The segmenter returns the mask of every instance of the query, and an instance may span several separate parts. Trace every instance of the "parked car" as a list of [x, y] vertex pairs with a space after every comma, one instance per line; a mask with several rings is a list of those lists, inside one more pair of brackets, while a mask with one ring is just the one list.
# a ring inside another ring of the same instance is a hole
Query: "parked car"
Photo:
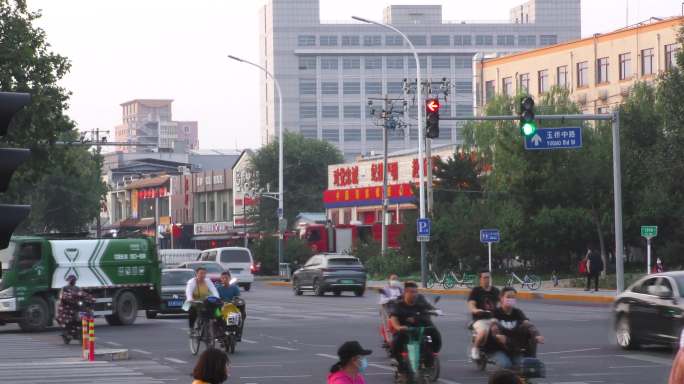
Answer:
[[171, 314], [186, 313], [182, 310], [182, 306], [185, 300], [185, 290], [187, 282], [195, 276], [195, 270], [186, 268], [174, 268], [170, 269], [163, 269], [161, 276], [161, 298], [162, 300], [159, 311], [149, 310], [146, 311], [146, 318], [153, 319], [159, 314]]
[[232, 277], [236, 278], [238, 286], [242, 286], [245, 291], [249, 291], [254, 280], [254, 273], [256, 273], [256, 269], [251, 252], [248, 248], [240, 247], [223, 247], [205, 250], [198, 256], [198, 260], [216, 262], [221, 264], [224, 269], [230, 271]]
[[216, 285], [220, 280], [220, 276], [225, 270], [221, 264], [216, 262], [206, 261], [194, 261], [180, 264], [177, 268], [187, 268], [191, 269], [195, 271], [199, 268], [202, 267], [207, 270], [207, 275]]
[[321, 296], [330, 291], [338, 296], [345, 291], [351, 291], [357, 296], [363, 296], [366, 286], [366, 272], [364, 267], [358, 258], [344, 254], [318, 254], [313, 256], [307, 261], [303, 267], [295, 271], [292, 278], [292, 287], [296, 295], [302, 295], [304, 290], [312, 290], [316, 295]]
[[635, 349], [644, 344], [660, 344], [672, 346], [678, 346], [679, 337], [684, 323], [684, 277], [684, 271], [676, 271], [649, 275], [638, 280], [617, 297], [614, 302], [615, 329], [617, 344], [624, 349]]

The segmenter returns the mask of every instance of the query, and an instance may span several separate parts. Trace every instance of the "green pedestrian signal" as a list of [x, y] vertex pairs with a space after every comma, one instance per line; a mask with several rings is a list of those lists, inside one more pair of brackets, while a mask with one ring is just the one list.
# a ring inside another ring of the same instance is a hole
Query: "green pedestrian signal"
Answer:
[[526, 137], [531, 137], [536, 133], [537, 129], [537, 125], [535, 120], [534, 107], [534, 101], [531, 96], [527, 96], [521, 99], [520, 110], [520, 126], [521, 134]]

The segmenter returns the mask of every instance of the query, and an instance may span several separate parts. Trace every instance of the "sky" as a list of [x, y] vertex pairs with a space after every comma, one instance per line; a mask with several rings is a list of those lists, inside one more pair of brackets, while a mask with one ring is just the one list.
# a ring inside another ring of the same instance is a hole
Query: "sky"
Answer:
[[[68, 114], [81, 130], [99, 129], [110, 130], [113, 140], [113, 128], [121, 122], [121, 103], [136, 98], [173, 98], [173, 120], [197, 120], [199, 125], [200, 148], [257, 148], [260, 142], [259, 111], [258, 71], [254, 68], [227, 60], [229, 53], [258, 63], [258, 11], [266, 0], [28, 0], [29, 8], [42, 11], [42, 17], [35, 23], [45, 30], [53, 51], [69, 58], [73, 68], [60, 84], [72, 92]], [[523, 0], [383, 0], [321, 0], [321, 20], [350, 20], [352, 14], [381, 21], [383, 8], [391, 4], [442, 4], [444, 20], [506, 20], [511, 7], [521, 4]], [[683, 7], [681, 0], [582, 0], [582, 37], [619, 28], [650, 18], [680, 15]]]

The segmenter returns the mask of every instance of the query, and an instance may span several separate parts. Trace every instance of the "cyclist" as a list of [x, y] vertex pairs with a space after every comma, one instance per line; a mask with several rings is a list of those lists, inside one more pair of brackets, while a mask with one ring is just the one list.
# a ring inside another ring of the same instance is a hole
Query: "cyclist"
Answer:
[[[225, 271], [221, 273], [220, 279], [220, 283], [217, 287], [217, 290], [222, 300], [227, 303], [232, 302], [234, 298], [240, 297], [240, 292], [239, 288], [237, 284], [231, 284], [231, 275], [229, 271]], [[246, 307], [243, 300], [241, 303], [236, 305], [240, 311], [242, 319], [240, 323], [240, 327], [237, 338], [240, 342], [241, 339], [242, 331], [244, 327], [244, 323], [246, 318]]]
[[501, 290], [501, 304], [499, 308], [495, 309], [494, 314], [496, 321], [492, 326], [491, 332], [498, 344], [499, 350], [494, 353], [493, 357], [499, 367], [505, 369], [509, 369], [518, 364], [521, 357], [536, 357], [537, 343], [544, 343], [544, 337], [540, 335], [538, 331], [521, 310], [515, 307], [517, 292], [513, 287], [506, 287]]
[[427, 312], [435, 309], [423, 296], [418, 294], [418, 287], [416, 283], [408, 280], [404, 285], [404, 293], [401, 298], [393, 308], [390, 319], [394, 328], [400, 332], [395, 333], [392, 345], [392, 357], [398, 362], [398, 370], [400, 374], [406, 374], [408, 371], [408, 367], [402, 356], [402, 352], [404, 351], [409, 340], [409, 336], [406, 332], [411, 327], [425, 326], [430, 328], [425, 329], [424, 335], [432, 338], [434, 351], [435, 353], [439, 352], [441, 348], [441, 334], [434, 326]]
[[491, 284], [491, 274], [489, 270], [481, 270], [479, 273], [479, 286], [473, 288], [467, 300], [468, 308], [473, 318], [473, 322], [472, 326], [475, 331], [476, 335], [471, 351], [471, 359], [476, 360], [480, 359], [480, 349], [486, 342], [492, 322], [492, 315], [499, 301], [499, 290]]
[[[220, 297], [218, 292], [213, 282], [207, 276], [207, 269], [200, 267], [195, 271], [196, 275], [187, 282], [186, 287], [186, 301], [202, 301], [211, 296], [216, 297]], [[189, 327], [192, 331], [198, 314], [196, 305], [191, 305], [189, 309]]]

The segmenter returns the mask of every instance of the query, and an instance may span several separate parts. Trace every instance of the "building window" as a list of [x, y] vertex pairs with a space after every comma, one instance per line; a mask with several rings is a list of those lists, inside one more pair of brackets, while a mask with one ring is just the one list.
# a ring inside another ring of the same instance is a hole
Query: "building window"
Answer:
[[403, 94], [403, 82], [387, 82], [387, 93], [390, 94]]
[[549, 77], [548, 70], [544, 70], [538, 71], [538, 93], [541, 94], [547, 92], [549, 89]]
[[[455, 108], [456, 116], [473, 116], [473, 109], [472, 105], [466, 104], [456, 104]], [[492, 86], [493, 88], [493, 83]]]
[[427, 40], [425, 35], [409, 35], [408, 38], [411, 43], [415, 46], [426, 46], [427, 44]]
[[323, 105], [322, 108], [322, 118], [331, 119], [338, 119], [339, 117], [339, 106], [337, 105]]
[[300, 132], [304, 138], [313, 139], [317, 139], [318, 137], [317, 130], [315, 126], [301, 126], [300, 128]]
[[373, 35], [371, 36], [364, 36], [364, 46], [380, 46], [381, 44], [381, 36], [377, 35]]
[[346, 81], [343, 84], [343, 93], [346, 95], [356, 95], [360, 94], [360, 82]]
[[450, 69], [451, 65], [451, 61], [449, 56], [433, 56], [432, 59], [432, 64], [431, 62], [432, 69]]
[[319, 39], [319, 45], [322, 46], [337, 46], [338, 44], [338, 37], [336, 36], [320, 36]]
[[502, 91], [503, 95], [510, 97], [513, 96], [513, 84], [512, 77], [507, 77], [502, 79]]
[[670, 70], [676, 65], [677, 61], [677, 53], [680, 49], [679, 44], [670, 44], [664, 46], [665, 58], [665, 70]]
[[338, 57], [325, 57], [321, 58], [321, 69], [324, 70], [338, 70]]
[[454, 89], [457, 94], [464, 93], [472, 93], [472, 81], [455, 81], [454, 84]]
[[476, 35], [475, 39], [475, 43], [476, 45], [489, 46], [493, 45], [493, 36], [489, 35]]
[[519, 75], [520, 86], [520, 90], [526, 93], [529, 93], [529, 75], [530, 74], [527, 73]]
[[434, 46], [450, 46], [450, 36], [446, 35], [432, 35], [431, 38], [431, 45]]
[[366, 140], [371, 141], [378, 141], [382, 140], [382, 129], [366, 129]]
[[366, 57], [365, 60], [365, 69], [368, 70], [377, 70], [381, 69], [382, 65], [382, 58], [380, 57]]
[[359, 36], [342, 36], [342, 46], [359, 46], [360, 44], [360, 40]]
[[358, 57], [343, 57], [343, 69], [347, 70], [356, 69], [360, 69], [360, 58]]
[[466, 56], [455, 56], [455, 68], [458, 69], [472, 69], [472, 58], [471, 54]]
[[642, 57], [642, 75], [649, 75], [654, 73], [653, 61], [654, 59], [654, 51], [651, 47], [650, 49], [645, 49], [641, 51]]
[[344, 141], [347, 142], [357, 142], [361, 141], [361, 130], [359, 129], [344, 129]]
[[299, 70], [315, 70], [316, 68], [316, 58], [314, 57], [310, 57], [304, 56], [299, 58]]
[[625, 53], [619, 55], [619, 61], [620, 65], [619, 70], [619, 80], [625, 80], [632, 78], [631, 65], [631, 53]]
[[386, 58], [386, 65], [387, 69], [404, 69], [404, 58], [400, 56], [399, 57], [395, 56], [389, 56], [387, 57]]
[[588, 77], [589, 66], [587, 61], [583, 61], [585, 62], [581, 62], [577, 63], [577, 87], [587, 87], [589, 84], [589, 75]]
[[299, 91], [300, 95], [315, 95], [316, 93], [316, 82], [315, 80], [305, 79], [300, 79], [299, 84]]
[[[407, 57], [408, 61], [408, 68], [411, 69], [416, 69], [416, 64], [415, 57], [413, 56], [409, 56]], [[419, 59], [421, 70], [425, 71], [427, 68], [427, 57], [423, 57], [419, 56]]]
[[556, 83], [558, 87], [567, 88], [568, 82], [568, 70], [567, 66], [558, 66], [557, 69]]
[[390, 35], [385, 37], [385, 45], [388, 46], [403, 46], [404, 42], [403, 37], [394, 35]]
[[307, 119], [316, 118], [317, 113], [316, 110], [316, 103], [305, 102], [301, 102], [303, 103], [300, 103], [300, 108], [299, 115], [300, 119]]
[[316, 38], [314, 35], [302, 35], [298, 36], [298, 46], [302, 47], [303, 46], [315, 46]]
[[323, 129], [322, 132], [322, 138], [324, 141], [335, 142], [339, 142], [339, 131], [336, 129]]
[[512, 35], [498, 35], [497, 38], [497, 45], [502, 46], [512, 46], [514, 45], [515, 37]]
[[365, 91], [366, 95], [378, 95], [382, 94], [382, 84], [379, 82], [366, 82], [365, 85]]
[[522, 35], [518, 36], [518, 45], [521, 46], [535, 46], [536, 44], [536, 36], [534, 35]]
[[339, 91], [337, 82], [322, 82], [321, 85], [321, 93], [324, 95], [338, 95]]
[[350, 104], [346, 104], [348, 105], [344, 105], [344, 107], [343, 114], [344, 118], [350, 118], [357, 119], [361, 118], [361, 109], [360, 105]]
[[485, 101], [488, 102], [494, 97], [495, 93], [495, 85], [494, 80], [490, 80], [485, 82]]
[[457, 46], [468, 46], [472, 45], [472, 36], [468, 35], [458, 35], [454, 36], [454, 45]]
[[448, 117], [450, 117], [452, 108], [451, 104], [449, 104], [445, 102], [446, 103], [442, 103], [439, 110], [441, 116]]
[[608, 83], [609, 79], [608, 75], [609, 65], [608, 59], [609, 58], [605, 57], [603, 58], [599, 58], [597, 61], [597, 80], [598, 84]]
[[540, 45], [543, 46], [552, 45], [557, 44], [557, 35], [541, 35], [540, 38]]

